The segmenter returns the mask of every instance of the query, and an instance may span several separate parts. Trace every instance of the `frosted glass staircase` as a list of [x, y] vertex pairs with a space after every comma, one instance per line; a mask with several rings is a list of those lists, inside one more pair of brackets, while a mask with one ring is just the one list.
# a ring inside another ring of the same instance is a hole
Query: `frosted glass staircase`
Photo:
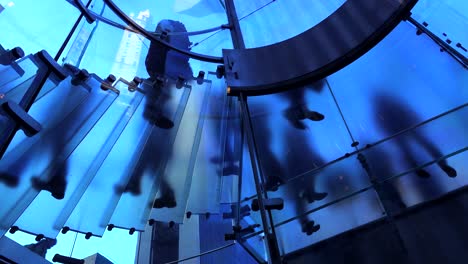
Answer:
[[[223, 105], [226, 101], [224, 89], [213, 91], [209, 80], [188, 81], [179, 90], [175, 82], [167, 80], [161, 87], [170, 93], [170, 98], [165, 104], [163, 111], [175, 124], [172, 129], [163, 129], [151, 124], [144, 116], [149, 103], [145, 94], [155, 84], [148, 80], [140, 82], [121, 79], [113, 82], [112, 77], [104, 80], [90, 73], [77, 82], [78, 68], [58, 66], [67, 71], [66, 79], [59, 81], [51, 74], [37, 97], [28, 114], [43, 126], [40, 132], [28, 138], [22, 130], [17, 131], [0, 162], [2, 202], [0, 206], [0, 224], [2, 236], [11, 226], [28, 233], [53, 238], [62, 232], [70, 230], [101, 237], [105, 230], [115, 227], [139, 231], [143, 231], [149, 220], [183, 223], [188, 207], [192, 214], [219, 213], [221, 164], [214, 164], [209, 160], [214, 156], [221, 156], [221, 145], [212, 142], [221, 142], [221, 134], [213, 129], [222, 127]], [[27, 91], [42, 64], [38, 60], [37, 56], [29, 55], [15, 63], [23, 72], [0, 87], [2, 94], [2, 103], [8, 100], [18, 102]], [[207, 189], [213, 194], [209, 202], [199, 206], [196, 200], [203, 196]], [[5, 115], [1, 122], [14, 122]], [[192, 187], [194, 171], [198, 182]], [[10, 77], [10, 71], [0, 71]], [[208, 100], [216, 95], [219, 100]], [[155, 201], [163, 201], [159, 206]]]

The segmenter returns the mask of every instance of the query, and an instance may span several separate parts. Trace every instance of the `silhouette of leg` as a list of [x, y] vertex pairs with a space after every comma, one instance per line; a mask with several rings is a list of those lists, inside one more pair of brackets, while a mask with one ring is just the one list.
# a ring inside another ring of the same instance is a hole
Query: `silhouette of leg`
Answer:
[[[432, 142], [425, 136], [421, 134], [414, 136], [414, 139], [427, 151], [428, 151], [432, 158], [436, 159], [442, 157], [443, 155], [433, 142]], [[457, 172], [453, 167], [449, 166], [446, 160], [442, 160], [438, 162], [439, 167], [450, 177], [455, 177], [457, 176]]]
[[59, 165], [59, 168], [55, 172], [53, 176], [48, 180], [42, 180], [38, 177], [34, 177], [31, 179], [33, 188], [40, 190], [44, 190], [50, 192], [53, 197], [59, 200], [64, 199], [67, 182], [66, 179], [68, 171], [67, 161], [65, 161], [64, 164]]
[[287, 109], [283, 113], [284, 117], [290, 122], [292, 126], [298, 129], [305, 129], [306, 127], [302, 120], [307, 119], [314, 121], [320, 121], [324, 119], [324, 115], [318, 112], [314, 111], [308, 109], [305, 100], [305, 88], [299, 88], [288, 91], [282, 95], [287, 99], [289, 105]]
[[264, 179], [263, 183], [266, 190], [271, 191], [277, 191], [279, 186], [285, 182], [282, 178], [284, 175], [284, 171], [279, 161], [276, 156], [271, 149], [272, 145], [271, 134], [271, 129], [268, 125], [267, 117], [262, 117], [254, 119], [254, 136], [257, 143], [258, 150], [258, 156], [261, 168], [263, 173]]
[[160, 190], [161, 196], [154, 201], [153, 208], [164, 208], [162, 207], [173, 208], [177, 206], [177, 205], [174, 192], [172, 188], [169, 185], [165, 178], [167, 176], [163, 175], [163, 177], [161, 180]]
[[7, 171], [4, 171], [0, 172], [0, 182], [3, 182], [6, 186], [10, 187], [14, 187], [18, 186], [19, 182], [19, 177], [14, 175]]
[[172, 88], [162, 84], [154, 84], [151, 89], [147, 89], [147, 101], [144, 116], [149, 122], [153, 123], [158, 127], [165, 129], [169, 129], [173, 127], [174, 123], [170, 119], [164, 115], [164, 109], [167, 105], [170, 98], [170, 93], [169, 89]]
[[[68, 159], [65, 159], [64, 161], [56, 165], [51, 175], [45, 175], [46, 180], [41, 180], [41, 177], [34, 177], [31, 179], [33, 188], [40, 190], [44, 190], [50, 192], [53, 197], [59, 200], [64, 199], [67, 182], [68, 166]], [[51, 157], [54, 158], [51, 162], [55, 161], [55, 157], [59, 157], [64, 147], [68, 142], [72, 138], [67, 138], [60, 133], [60, 137], [55, 138], [55, 141], [49, 141], [50, 146], [51, 150]]]
[[143, 166], [137, 166], [137, 167], [132, 173], [132, 175], [129, 181], [126, 186], [121, 186], [119, 185], [115, 187], [117, 193], [128, 192], [136, 196], [141, 194], [141, 184], [142, 178], [147, 167]]
[[[285, 185], [287, 189], [287, 194], [289, 198], [294, 204], [294, 211], [295, 211], [294, 215], [298, 215], [302, 214], [307, 211], [305, 204], [304, 197], [300, 197], [300, 193], [304, 193], [303, 187], [300, 181], [293, 181]], [[313, 220], [309, 220], [308, 216], [303, 216], [298, 219], [301, 226], [301, 231], [309, 236], [316, 232], [320, 229], [320, 225], [316, 225]]]
[[[400, 139], [396, 142], [400, 150], [405, 161], [409, 163], [412, 168], [417, 167], [418, 165], [417, 161], [415, 160], [413, 155], [411, 151], [410, 144], [411, 142], [408, 141], [408, 139]], [[431, 176], [426, 170], [422, 169], [417, 169], [415, 172], [417, 176], [421, 177], [422, 178], [428, 178]]]

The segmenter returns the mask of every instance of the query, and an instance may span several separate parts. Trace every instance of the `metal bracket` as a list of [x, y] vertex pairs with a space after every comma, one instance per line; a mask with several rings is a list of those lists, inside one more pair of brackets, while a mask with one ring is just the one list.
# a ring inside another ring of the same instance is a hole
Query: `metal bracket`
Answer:
[[2, 108], [4, 112], [8, 114], [10, 118], [16, 122], [28, 137], [34, 136], [36, 134], [40, 132], [42, 128], [41, 124], [37, 121], [31, 116], [20, 106], [16, 103], [9, 100], [2, 104]]

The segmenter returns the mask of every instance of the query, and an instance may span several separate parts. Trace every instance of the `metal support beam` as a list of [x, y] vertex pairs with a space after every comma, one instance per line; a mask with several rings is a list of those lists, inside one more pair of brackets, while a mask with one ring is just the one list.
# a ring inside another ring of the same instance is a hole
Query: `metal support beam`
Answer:
[[237, 14], [234, 3], [234, 0], [225, 0], [225, 4], [226, 12], [230, 28], [231, 36], [233, 44], [234, 49], [245, 49], [245, 45], [240, 26]]
[[267, 215], [264, 201], [267, 197], [260, 178], [261, 178], [256, 149], [252, 131], [253, 131], [252, 121], [250, 115], [245, 95], [241, 93], [239, 99], [241, 108], [243, 127], [244, 125], [244, 131], [248, 145], [253, 174], [257, 196], [260, 215], [262, 220], [263, 229], [267, 244], [268, 261], [273, 264], [277, 264], [281, 263], [281, 257], [279, 253], [279, 249], [278, 244], [274, 230], [274, 226], [271, 222], [271, 214]]

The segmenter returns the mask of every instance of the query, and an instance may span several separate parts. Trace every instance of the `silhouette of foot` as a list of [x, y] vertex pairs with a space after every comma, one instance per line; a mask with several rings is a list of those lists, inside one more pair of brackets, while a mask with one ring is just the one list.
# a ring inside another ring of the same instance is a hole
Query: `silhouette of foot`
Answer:
[[304, 119], [303, 115], [299, 113], [300, 110], [296, 108], [287, 108], [283, 113], [284, 117], [289, 121], [291, 125], [297, 129], [303, 130], [307, 128], [306, 127], [305, 124], [301, 121], [299, 121]]
[[457, 171], [452, 167], [448, 165], [441, 165], [440, 167], [448, 176], [453, 178], [457, 176]]
[[2, 182], [9, 187], [15, 187], [19, 184], [19, 180], [18, 177], [16, 177], [8, 173], [0, 173], [0, 182]]
[[174, 125], [174, 124], [171, 120], [164, 116], [160, 115], [159, 115], [155, 118], [154, 123], [155, 125], [160, 128], [165, 129], [170, 129], [175, 126]]
[[306, 197], [308, 203], [311, 203], [315, 201], [319, 201], [324, 199], [324, 198], [329, 194], [325, 192], [321, 193], [313, 192], [309, 192], [305, 194], [305, 198]]
[[223, 174], [221, 175], [225, 176], [234, 175], [239, 175], [239, 172], [240, 168], [236, 165], [233, 164], [229, 165], [227, 167], [223, 168]]
[[420, 169], [416, 171], [416, 175], [422, 178], [429, 178], [431, 176], [426, 170]]
[[315, 111], [305, 110], [304, 113], [305, 118], [306, 118], [313, 121], [322, 121], [325, 117], [324, 115], [320, 113]]
[[315, 222], [313, 221], [308, 221], [310, 222], [303, 223], [302, 226], [302, 232], [307, 234], [309, 236], [314, 233], [318, 231], [320, 229], [320, 225], [315, 225]]
[[277, 176], [269, 176], [264, 186], [266, 190], [266, 191], [270, 191], [274, 192], [277, 191], [279, 186], [285, 183], [285, 182], [281, 177]]
[[34, 177], [31, 179], [33, 188], [37, 190], [44, 190], [50, 192], [53, 197], [59, 200], [63, 199], [65, 194], [66, 185], [65, 181], [56, 180], [44, 181], [42, 180], [37, 177]]
[[157, 208], [157, 209], [165, 207], [169, 208], [173, 208], [177, 206], [177, 204], [174, 196], [172, 195], [164, 195], [159, 198], [155, 199], [153, 206], [153, 208]]
[[114, 189], [115, 189], [116, 193], [122, 194], [123, 193], [127, 192], [132, 194], [136, 196], [137, 195], [141, 194], [141, 187], [139, 184], [131, 183], [131, 182], [126, 186], [120, 185], [116, 185]]

